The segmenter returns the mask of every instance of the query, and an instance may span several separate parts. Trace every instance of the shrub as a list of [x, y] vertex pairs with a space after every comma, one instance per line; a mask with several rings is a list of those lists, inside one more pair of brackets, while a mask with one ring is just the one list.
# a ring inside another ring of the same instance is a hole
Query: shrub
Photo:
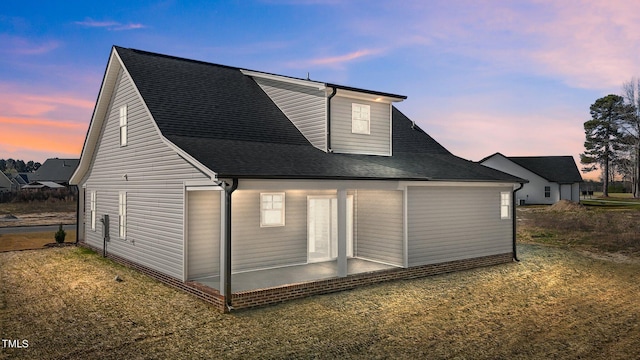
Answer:
[[60, 223], [58, 231], [56, 232], [54, 236], [57, 243], [63, 243], [65, 239], [66, 235], [66, 233], [63, 229], [63, 225], [61, 224]]

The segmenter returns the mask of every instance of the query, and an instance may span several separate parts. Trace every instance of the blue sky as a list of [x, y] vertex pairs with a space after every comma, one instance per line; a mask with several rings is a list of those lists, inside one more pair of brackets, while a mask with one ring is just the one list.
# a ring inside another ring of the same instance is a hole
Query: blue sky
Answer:
[[589, 107], [598, 97], [621, 92], [622, 83], [640, 74], [640, 3], [623, 1], [404, 1], [269, 0], [261, 1], [118, 1], [100, 2], [4, 1], [0, 7], [0, 157], [42, 161], [49, 157], [79, 157], [112, 44], [261, 71], [311, 79], [403, 95], [409, 98], [396, 106], [455, 154], [474, 161], [498, 151], [508, 156], [545, 155], [574, 155], [584, 151], [583, 123], [590, 118]]

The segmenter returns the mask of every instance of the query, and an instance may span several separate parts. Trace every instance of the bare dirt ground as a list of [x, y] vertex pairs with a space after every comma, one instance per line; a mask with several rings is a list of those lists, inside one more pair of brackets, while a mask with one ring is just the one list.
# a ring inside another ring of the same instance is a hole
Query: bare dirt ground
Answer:
[[76, 220], [76, 212], [38, 212], [40, 213], [11, 215], [0, 215], [0, 227], [27, 226], [47, 225], [70, 224], [75, 224]]
[[76, 221], [76, 203], [73, 201], [36, 201], [24, 203], [0, 203], [0, 227], [29, 226], [43, 225], [74, 224]]

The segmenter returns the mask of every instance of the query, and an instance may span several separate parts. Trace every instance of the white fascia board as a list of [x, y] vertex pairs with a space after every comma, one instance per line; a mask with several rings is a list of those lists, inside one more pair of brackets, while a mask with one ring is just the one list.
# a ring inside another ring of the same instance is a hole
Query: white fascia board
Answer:
[[359, 92], [351, 90], [337, 88], [336, 96], [346, 97], [349, 98], [374, 102], [386, 103], [390, 104], [394, 102], [400, 102], [404, 100], [404, 98], [385, 96], [383, 95], [373, 94], [365, 92]]
[[117, 79], [119, 71], [123, 66], [122, 63], [114, 47], [112, 50], [104, 76], [85, 140], [81, 154], [80, 161], [78, 166], [68, 182], [73, 185], [77, 185], [81, 182], [90, 166], [91, 161], [98, 141], [100, 137], [100, 133], [103, 124], [106, 118], [106, 114]]
[[521, 183], [515, 182], [499, 182], [477, 181], [436, 181], [433, 180], [429, 181], [399, 181], [400, 186], [413, 187], [512, 187]]
[[319, 90], [323, 90], [326, 89], [326, 84], [324, 83], [308, 80], [300, 79], [284, 76], [254, 71], [241, 69], [240, 70], [243, 74], [247, 76], [261, 78], [293, 84], [315, 88]]

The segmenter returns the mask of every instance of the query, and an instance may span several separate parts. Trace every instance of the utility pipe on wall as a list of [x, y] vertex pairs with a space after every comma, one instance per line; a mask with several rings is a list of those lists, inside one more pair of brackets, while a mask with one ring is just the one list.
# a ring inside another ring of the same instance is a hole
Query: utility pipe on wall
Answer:
[[516, 238], [517, 233], [516, 230], [516, 225], [517, 221], [516, 216], [516, 192], [522, 189], [524, 185], [524, 183], [520, 183], [519, 187], [513, 191], [512, 196], [512, 247], [513, 258], [515, 261], [519, 261], [518, 257], [517, 259]]
[[327, 129], [326, 133], [327, 139], [326, 137], [327, 152], [331, 152], [331, 100], [336, 94], [337, 90], [336, 86], [332, 88], [332, 93], [328, 96], [327, 101], [327, 125], [326, 123]]

